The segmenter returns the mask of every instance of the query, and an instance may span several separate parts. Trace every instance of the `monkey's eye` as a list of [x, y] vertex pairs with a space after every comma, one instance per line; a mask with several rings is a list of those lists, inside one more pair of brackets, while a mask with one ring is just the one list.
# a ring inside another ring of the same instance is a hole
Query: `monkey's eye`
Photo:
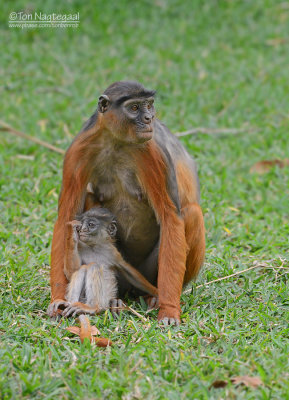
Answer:
[[131, 107], [132, 112], [133, 111], [137, 111], [138, 109], [138, 105], [137, 104], [133, 104]]
[[95, 223], [91, 222], [90, 223], [89, 221], [88, 226], [92, 228], [95, 227]]

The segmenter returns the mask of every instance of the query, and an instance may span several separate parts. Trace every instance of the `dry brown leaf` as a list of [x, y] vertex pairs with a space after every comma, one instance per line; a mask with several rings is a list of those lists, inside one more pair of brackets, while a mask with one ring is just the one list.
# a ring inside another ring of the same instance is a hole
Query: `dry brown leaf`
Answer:
[[93, 337], [91, 340], [91, 342], [96, 344], [99, 347], [103, 347], [112, 346], [113, 344], [111, 340], [106, 338], [97, 337]]
[[67, 327], [66, 330], [68, 330], [70, 332], [79, 336], [80, 334], [80, 328], [75, 326], [69, 326], [71, 327]]
[[111, 340], [106, 338], [100, 337], [92, 337], [99, 334], [100, 336], [100, 332], [96, 326], [91, 326], [88, 317], [80, 314], [79, 318], [81, 325], [81, 327], [74, 326], [70, 326], [65, 329], [78, 336], [80, 336], [81, 342], [88, 338], [91, 343], [95, 343], [98, 347], [103, 347], [112, 346], [113, 344]]
[[289, 166], [289, 159], [279, 160], [280, 159], [277, 159], [273, 160], [266, 160], [260, 161], [256, 163], [250, 168], [250, 172], [252, 173], [256, 173], [261, 174], [265, 173], [271, 170], [274, 166], [279, 166], [277, 167], [282, 168], [286, 166]]
[[[67, 327], [66, 330], [79, 336], [80, 334], [80, 328], [75, 326], [69, 326], [71, 327]], [[96, 326], [91, 326], [91, 335], [93, 336], [100, 335], [100, 332]]]
[[264, 383], [262, 381], [259, 377], [251, 377], [246, 375], [244, 376], [239, 376], [231, 378], [231, 382], [236, 385], [242, 384], [248, 387], [256, 388]]
[[91, 334], [92, 336], [99, 335], [100, 335], [100, 333], [99, 329], [95, 326], [91, 326]]
[[210, 387], [210, 388], [214, 387], [212, 388], [224, 388], [226, 385], [227, 387], [228, 381], [222, 380], [217, 380], [213, 382]]

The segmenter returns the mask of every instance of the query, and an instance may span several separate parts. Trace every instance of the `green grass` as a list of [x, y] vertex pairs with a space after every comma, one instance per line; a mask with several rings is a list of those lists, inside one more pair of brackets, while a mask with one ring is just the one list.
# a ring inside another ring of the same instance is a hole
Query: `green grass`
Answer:
[[[53, 226], [57, 213], [57, 199], [61, 182], [62, 156], [4, 132], [0, 132], [0, 205], [1, 209], [0, 230], [0, 284], [0, 397], [4, 399], [257, 399], [289, 399], [289, 329], [288, 270], [255, 269], [229, 279], [198, 288], [196, 286], [252, 266], [254, 262], [270, 260], [269, 265], [289, 267], [288, 247], [289, 189], [288, 168], [274, 168], [265, 175], [249, 174], [249, 168], [261, 159], [289, 158], [288, 130], [289, 55], [288, 48], [289, 2], [271, 0], [239, 1], [130, 0], [85, 2], [72, 0], [68, 2], [50, 1], [29, 3], [24, 1], [4, 2], [1, 13], [0, 104], [1, 118], [14, 127], [65, 149], [95, 108], [98, 96], [112, 82], [121, 79], [135, 79], [158, 91], [157, 106], [158, 115], [174, 133], [196, 126], [238, 128], [249, 127], [239, 134], [195, 135], [181, 139], [198, 161], [207, 234], [206, 264], [191, 294], [182, 295], [183, 324], [178, 328], [160, 329], [156, 322], [156, 313], [151, 314], [149, 325], [127, 312], [114, 321], [109, 313], [91, 318], [105, 336], [113, 339], [114, 347], [106, 350], [83, 345], [63, 328], [74, 323], [73, 318], [58, 325], [44, 313], [50, 301], [49, 276], [49, 258]], [[25, 10], [70, 13], [80, 11], [80, 27], [76, 29], [8, 29], [9, 12]], [[230, 384], [221, 389], [209, 389], [214, 380], [227, 380], [240, 375], [260, 376], [264, 384], [256, 389]], [[146, 313], [139, 303], [131, 303], [140, 314]]]

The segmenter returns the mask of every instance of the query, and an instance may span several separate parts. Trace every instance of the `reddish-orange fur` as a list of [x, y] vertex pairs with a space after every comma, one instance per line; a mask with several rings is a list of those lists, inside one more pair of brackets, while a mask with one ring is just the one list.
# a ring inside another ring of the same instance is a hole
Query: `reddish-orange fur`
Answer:
[[81, 139], [74, 142], [66, 154], [63, 170], [63, 186], [59, 201], [59, 211], [58, 218], [55, 225], [52, 243], [50, 280], [51, 288], [51, 301], [58, 299], [64, 299], [68, 282], [64, 274], [63, 268], [64, 252], [65, 246], [64, 242], [65, 238], [65, 229], [66, 223], [74, 218], [75, 214], [83, 211], [82, 206], [86, 193], [86, 188], [91, 172], [91, 159], [98, 151], [96, 142], [97, 134], [96, 129], [89, 129]]
[[198, 197], [196, 190], [196, 178], [184, 163], [178, 163], [176, 168], [179, 192], [182, 207], [181, 211], [185, 226], [185, 233], [188, 252], [187, 251], [186, 270], [184, 280], [184, 285], [192, 279], [196, 278], [204, 260], [205, 250], [205, 230], [202, 211], [200, 207], [197, 203]]
[[180, 305], [179, 301], [182, 289], [185, 271], [186, 257], [186, 247], [184, 222], [180, 216], [178, 216], [176, 208], [168, 194], [166, 184], [166, 166], [159, 151], [153, 142], [149, 142], [145, 150], [136, 155], [136, 163], [138, 167], [138, 173], [144, 189], [155, 211], [161, 226], [161, 239], [158, 263], [158, 279], [159, 301], [160, 310], [158, 318], [161, 319], [165, 316], [171, 316], [179, 319], [180, 315]]

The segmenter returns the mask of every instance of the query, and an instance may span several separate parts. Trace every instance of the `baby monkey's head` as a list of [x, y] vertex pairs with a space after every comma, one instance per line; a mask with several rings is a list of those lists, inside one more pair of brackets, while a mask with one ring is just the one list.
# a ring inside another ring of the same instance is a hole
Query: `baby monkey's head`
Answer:
[[115, 238], [117, 230], [116, 219], [112, 213], [108, 209], [99, 207], [94, 207], [89, 210], [77, 216], [76, 220], [82, 223], [78, 228], [78, 232], [80, 241], [85, 243], [88, 245], [92, 245]]

